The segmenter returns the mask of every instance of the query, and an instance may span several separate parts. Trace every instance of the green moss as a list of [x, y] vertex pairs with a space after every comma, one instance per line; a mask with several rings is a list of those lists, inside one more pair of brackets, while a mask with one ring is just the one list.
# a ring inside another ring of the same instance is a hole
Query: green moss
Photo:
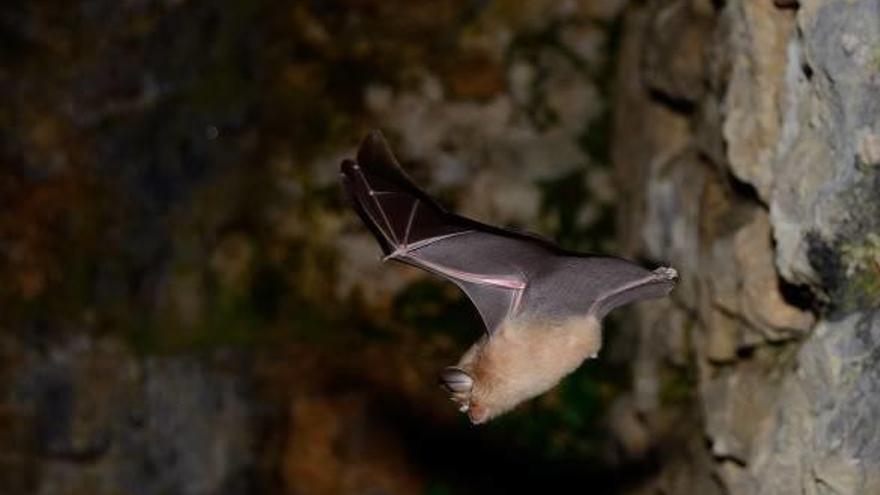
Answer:
[[860, 309], [877, 307], [880, 300], [880, 234], [871, 232], [861, 239], [828, 243], [817, 234], [813, 233], [807, 236], [808, 256], [812, 267], [820, 276], [822, 283], [830, 298], [829, 311], [833, 313], [846, 313]]
[[844, 243], [841, 247], [841, 251], [844, 257], [846, 272], [848, 276], [852, 276], [858, 272], [880, 272], [880, 234], [876, 233], [868, 233], [862, 241]]
[[872, 308], [880, 306], [880, 273], [876, 272], [859, 272], [851, 277], [842, 294], [843, 303], [840, 309], [847, 310], [851, 309], [854, 310], [861, 308]]
[[871, 51], [871, 65], [874, 72], [880, 71], [880, 45], [875, 45]]

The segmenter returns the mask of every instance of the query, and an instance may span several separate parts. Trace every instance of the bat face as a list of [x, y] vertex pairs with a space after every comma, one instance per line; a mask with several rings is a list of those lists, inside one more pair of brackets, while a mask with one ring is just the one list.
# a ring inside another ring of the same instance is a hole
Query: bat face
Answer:
[[570, 318], [562, 323], [530, 318], [513, 319], [507, 322], [490, 338], [482, 338], [468, 350], [456, 366], [447, 368], [441, 373], [440, 382], [449, 394], [451, 400], [459, 405], [459, 410], [468, 414], [472, 423], [479, 425], [552, 388], [563, 378], [574, 370], [586, 359], [595, 356], [601, 347], [601, 329], [598, 320], [592, 317]]

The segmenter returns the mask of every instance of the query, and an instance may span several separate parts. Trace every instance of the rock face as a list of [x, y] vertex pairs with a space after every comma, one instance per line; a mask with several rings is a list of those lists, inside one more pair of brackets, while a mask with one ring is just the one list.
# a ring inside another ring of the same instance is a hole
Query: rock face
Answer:
[[[680, 270], [682, 283], [667, 307], [641, 309], [635, 356], [635, 404], [655, 440], [677, 435], [695, 439], [664, 467], [643, 493], [809, 493], [860, 494], [880, 491], [880, 438], [878, 432], [880, 373], [880, 253], [877, 241], [880, 230], [880, 172], [876, 166], [878, 141], [880, 1], [716, 2], [659, 0], [631, 6], [626, 13], [615, 105], [615, 166], [628, 204], [638, 207], [621, 215], [621, 236], [627, 251], [670, 262]], [[695, 392], [664, 402], [664, 391], [693, 384]], [[688, 433], [665, 418], [669, 416], [697, 417]]]
[[[199, 494], [204, 493], [239, 493], [249, 487], [257, 467], [251, 446], [257, 434], [253, 401], [246, 393], [246, 381], [234, 359], [198, 359], [186, 357], [168, 357], [139, 360], [114, 339], [92, 341], [81, 336], [53, 343], [46, 354], [28, 346], [4, 349], [3, 359], [18, 363], [5, 379], [8, 396], [4, 397], [7, 417], [18, 417], [18, 441], [11, 444], [3, 481], [5, 493], [110, 493], [114, 491], [136, 494], [163, 493]], [[227, 372], [218, 372], [217, 364], [229, 366]]]

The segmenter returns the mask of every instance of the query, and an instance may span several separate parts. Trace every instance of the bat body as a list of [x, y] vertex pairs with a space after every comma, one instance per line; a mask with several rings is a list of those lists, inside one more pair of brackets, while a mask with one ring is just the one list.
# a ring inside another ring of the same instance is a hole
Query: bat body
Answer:
[[578, 368], [584, 360], [597, 354], [601, 346], [601, 330], [599, 321], [591, 316], [581, 317], [572, 317], [563, 322], [551, 322], [531, 319], [526, 317], [508, 319], [491, 337], [485, 336], [472, 346], [455, 367], [449, 367], [445, 372], [453, 381], [458, 373], [463, 373], [472, 378], [472, 385], [462, 393], [457, 393], [446, 385], [453, 399], [475, 424], [482, 423], [507, 411], [524, 401], [537, 396], [552, 388], [564, 377]]
[[357, 161], [345, 160], [341, 166], [341, 181], [355, 209], [380, 244], [386, 260], [395, 260], [435, 273], [457, 284], [477, 307], [487, 331], [463, 356], [457, 366], [446, 368], [441, 375], [441, 383], [474, 423], [481, 423], [502, 414], [523, 401], [547, 391], [601, 348], [601, 320], [611, 309], [635, 300], [666, 296], [678, 278], [674, 269], [664, 267], [651, 271], [619, 258], [589, 255], [567, 251], [540, 237], [497, 228], [447, 212], [408, 178], [377, 131], [366, 136], [358, 151]]

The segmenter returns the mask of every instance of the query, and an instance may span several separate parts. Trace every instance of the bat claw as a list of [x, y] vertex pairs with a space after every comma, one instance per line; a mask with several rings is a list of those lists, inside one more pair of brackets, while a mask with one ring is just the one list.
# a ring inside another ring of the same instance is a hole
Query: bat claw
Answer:
[[678, 279], [678, 272], [674, 268], [668, 267], [661, 267], [654, 270], [653, 274], [662, 280], [675, 281]]

